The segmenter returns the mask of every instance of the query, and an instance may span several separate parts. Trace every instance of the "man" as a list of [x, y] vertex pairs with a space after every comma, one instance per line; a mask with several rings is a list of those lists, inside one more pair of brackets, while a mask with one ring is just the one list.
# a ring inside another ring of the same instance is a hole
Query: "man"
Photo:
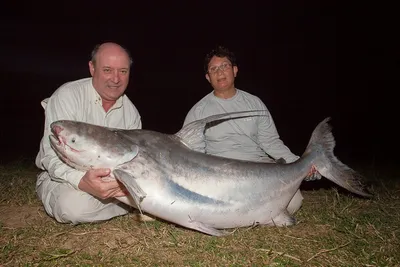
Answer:
[[[208, 94], [195, 104], [190, 110], [185, 118], [184, 125], [196, 120], [212, 115], [228, 112], [251, 110], [264, 110], [263, 116], [250, 117], [226, 121], [210, 128], [205, 131], [205, 142], [199, 145], [199, 150], [209, 154], [225, 157], [251, 161], [272, 162], [283, 159], [287, 164], [295, 161], [300, 157], [293, 154], [280, 138], [271, 115], [264, 103], [256, 96], [235, 87], [235, 81], [238, 71], [235, 54], [223, 47], [220, 46], [206, 55], [204, 64], [205, 76], [213, 88], [213, 91]], [[301, 206], [303, 198], [299, 189], [288, 206], [288, 211], [292, 213], [296, 212]], [[310, 173], [310, 179], [316, 174]]]
[[42, 202], [47, 213], [59, 222], [76, 224], [80, 223], [101, 221], [125, 214], [129, 211], [127, 206], [119, 202], [114, 198], [126, 196], [126, 190], [115, 179], [103, 179], [111, 174], [109, 169], [95, 169], [84, 172], [73, 169], [60, 160], [51, 147], [49, 142], [50, 124], [58, 120], [71, 120], [82, 121], [103, 126], [126, 129], [140, 129], [142, 126], [140, 114], [134, 105], [124, 93], [128, 85], [132, 60], [128, 51], [119, 45], [111, 42], [97, 45], [92, 52], [92, 57], [88, 64], [91, 77], [65, 83], [54, 92], [51, 97], [41, 101], [45, 111], [45, 121], [44, 134], [40, 144], [40, 149], [36, 159], [36, 166], [44, 171], [38, 175], [36, 187], [37, 194]]

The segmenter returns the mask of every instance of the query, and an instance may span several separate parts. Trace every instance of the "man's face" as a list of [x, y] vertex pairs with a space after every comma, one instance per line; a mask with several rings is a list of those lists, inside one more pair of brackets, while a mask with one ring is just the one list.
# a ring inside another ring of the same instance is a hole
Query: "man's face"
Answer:
[[89, 63], [90, 72], [93, 78], [93, 86], [105, 102], [106, 101], [116, 101], [125, 91], [129, 82], [130, 63], [129, 56], [121, 48], [115, 47], [105, 47], [97, 52], [95, 65], [91, 60]]
[[208, 73], [206, 74], [206, 78], [211, 84], [215, 91], [222, 91], [229, 90], [234, 88], [234, 81], [238, 70], [237, 66], [232, 66], [232, 65], [228, 58], [224, 57], [222, 58], [215, 56], [211, 58], [208, 67]]

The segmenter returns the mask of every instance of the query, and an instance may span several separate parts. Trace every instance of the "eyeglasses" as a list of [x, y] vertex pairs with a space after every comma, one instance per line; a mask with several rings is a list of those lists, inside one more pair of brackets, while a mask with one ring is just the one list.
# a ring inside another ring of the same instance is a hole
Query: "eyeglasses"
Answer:
[[231, 67], [232, 65], [229, 63], [226, 62], [218, 66], [213, 66], [208, 69], [208, 71], [209, 73], [214, 74], [218, 72], [218, 70], [224, 71]]

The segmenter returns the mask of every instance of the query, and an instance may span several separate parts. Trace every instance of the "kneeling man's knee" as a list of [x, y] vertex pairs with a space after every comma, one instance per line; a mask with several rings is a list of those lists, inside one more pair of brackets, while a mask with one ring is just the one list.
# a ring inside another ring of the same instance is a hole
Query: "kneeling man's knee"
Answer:
[[125, 205], [119, 205], [119, 201], [114, 199], [100, 200], [82, 191], [76, 190], [60, 190], [57, 196], [57, 201], [53, 202], [53, 215], [56, 220], [63, 223], [70, 223], [74, 224], [96, 222], [108, 220], [116, 216], [127, 214], [130, 208]]
[[53, 212], [54, 217], [58, 222], [65, 223], [70, 223], [75, 224], [87, 222], [85, 220], [87, 219], [85, 215], [88, 211], [88, 203], [82, 195], [85, 192], [70, 190], [70, 191], [66, 191], [58, 195], [56, 203], [54, 203]]

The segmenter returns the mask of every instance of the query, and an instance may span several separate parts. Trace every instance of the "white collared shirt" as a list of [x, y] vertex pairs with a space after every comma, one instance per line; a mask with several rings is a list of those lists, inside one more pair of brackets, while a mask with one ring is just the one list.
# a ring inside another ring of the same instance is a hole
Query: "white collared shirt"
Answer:
[[36, 158], [36, 164], [38, 168], [48, 172], [52, 179], [62, 182], [67, 182], [77, 189], [79, 183], [85, 172], [76, 170], [70, 167], [60, 160], [51, 147], [49, 139], [50, 129], [50, 124], [55, 121], [60, 120], [73, 120], [86, 122], [102, 126], [124, 129], [141, 129], [142, 126], [140, 114], [136, 108], [126, 95], [120, 97], [108, 112], [103, 109], [101, 98], [92, 85], [92, 77], [66, 83], [61, 86], [53, 93], [51, 97], [44, 99], [41, 103], [45, 111], [45, 119], [44, 134], [40, 144], [40, 149]]

